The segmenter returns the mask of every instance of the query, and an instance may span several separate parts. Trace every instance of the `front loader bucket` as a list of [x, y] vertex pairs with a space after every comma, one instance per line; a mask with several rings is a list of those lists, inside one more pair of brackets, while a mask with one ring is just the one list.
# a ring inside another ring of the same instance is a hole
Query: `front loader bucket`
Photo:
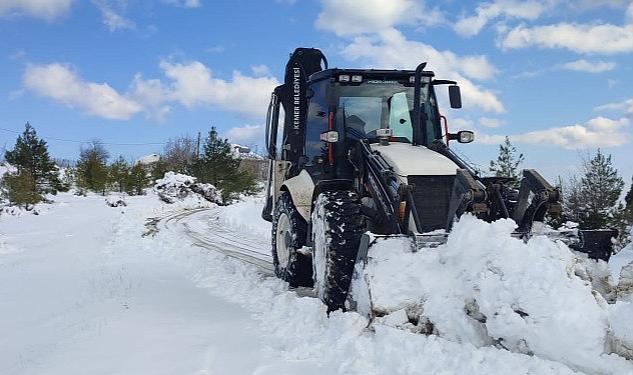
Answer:
[[[375, 279], [364, 271], [370, 259], [375, 262], [384, 262], [383, 257], [394, 247], [400, 249], [400, 257], [407, 258], [410, 254], [432, 249], [446, 243], [448, 235], [438, 231], [426, 234], [402, 235], [378, 235], [368, 232], [362, 235], [346, 304], [346, 309], [355, 311], [371, 319], [389, 314], [398, 309], [406, 309], [409, 315], [412, 305], [415, 309], [416, 301], [395, 301], [390, 286], [382, 285], [376, 285]], [[589, 259], [608, 261], [612, 253], [614, 239], [618, 234], [618, 230], [573, 230], [572, 232], [564, 233], [552, 230], [548, 233], [541, 233], [553, 241], [561, 241], [567, 244], [570, 249], [587, 254]], [[531, 237], [519, 232], [513, 232], [510, 236], [527, 241]], [[407, 268], [406, 262], [396, 264]], [[397, 273], [402, 270], [396, 268], [391, 271]], [[389, 261], [395, 264], [392, 257]], [[409, 286], [403, 286], [406, 290]]]
[[607, 263], [613, 251], [613, 241], [618, 235], [618, 231], [613, 229], [607, 229], [603, 230], [579, 230], [579, 241], [575, 244], [569, 244], [571, 249], [588, 254], [589, 258], [597, 260], [603, 260]]

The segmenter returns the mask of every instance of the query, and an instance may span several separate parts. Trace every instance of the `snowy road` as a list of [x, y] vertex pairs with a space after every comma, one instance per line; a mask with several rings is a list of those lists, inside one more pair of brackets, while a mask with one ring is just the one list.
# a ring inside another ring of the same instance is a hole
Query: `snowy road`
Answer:
[[[4, 375], [17, 374], [242, 374], [254, 372], [261, 364], [261, 333], [251, 312], [239, 304], [209, 293], [198, 285], [198, 280], [187, 263], [155, 246], [152, 239], [141, 239], [138, 227], [131, 225], [142, 220], [142, 207], [148, 199], [138, 198], [137, 206], [120, 211], [106, 206], [101, 197], [78, 198], [69, 195], [60, 197], [59, 206], [37, 216], [29, 214], [14, 218], [3, 218], [0, 241], [0, 373]], [[179, 239], [183, 249], [192, 247], [184, 237]], [[174, 215], [165, 223], [180, 222], [181, 215]]]
[[183, 232], [194, 244], [207, 249], [213, 250], [246, 263], [254, 265], [260, 269], [262, 273], [268, 276], [274, 276], [274, 270], [270, 253], [270, 244], [269, 239], [251, 235], [233, 230], [221, 220], [222, 211], [220, 207], [191, 210], [180, 212], [161, 218], [158, 229]]
[[[368, 329], [368, 320], [355, 313], [334, 312], [328, 317], [321, 301], [288, 291], [288, 285], [270, 275], [269, 241], [270, 225], [258, 218], [262, 199], [252, 198], [231, 206], [200, 209], [185, 204], [165, 205], [152, 194], [142, 197], [126, 197], [127, 207], [109, 208], [100, 196], [78, 197], [61, 193], [52, 205], [44, 205], [39, 215], [0, 216], [0, 374], [64, 374], [176, 374], [180, 375], [233, 374], [437, 374], [572, 374], [579, 369], [554, 360], [511, 352], [491, 346], [478, 346], [436, 335], [427, 336], [377, 323]], [[633, 365], [618, 357], [595, 357], [595, 367], [580, 371], [590, 374], [632, 374]], [[164, 218], [152, 221], [157, 231], [147, 236], [149, 218]]]

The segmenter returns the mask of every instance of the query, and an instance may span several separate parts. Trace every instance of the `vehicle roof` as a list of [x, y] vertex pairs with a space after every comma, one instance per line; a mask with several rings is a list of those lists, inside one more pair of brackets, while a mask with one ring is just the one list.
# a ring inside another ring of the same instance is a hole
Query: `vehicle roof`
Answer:
[[[320, 71], [313, 74], [308, 79], [313, 82], [328, 78], [342, 74], [358, 75], [362, 75], [365, 77], [407, 77], [415, 74], [415, 70], [392, 70], [370, 69], [346, 69], [333, 68]], [[434, 71], [422, 71], [422, 75], [433, 77], [434, 75]]]

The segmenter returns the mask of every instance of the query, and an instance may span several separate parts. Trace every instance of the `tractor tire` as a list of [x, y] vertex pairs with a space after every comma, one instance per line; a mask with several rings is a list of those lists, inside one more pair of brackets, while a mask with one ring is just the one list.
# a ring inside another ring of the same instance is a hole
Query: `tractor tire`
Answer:
[[356, 193], [349, 191], [328, 191], [322, 193], [318, 196], [312, 216], [313, 260], [313, 274], [316, 292], [319, 297], [327, 306], [329, 312], [339, 309], [345, 310], [345, 303], [350, 286], [361, 237], [365, 230], [365, 221], [361, 213], [361, 203]]
[[273, 263], [276, 276], [289, 283], [289, 287], [312, 287], [312, 264], [311, 257], [300, 252], [306, 241], [307, 223], [299, 213], [293, 203], [290, 194], [283, 191], [277, 202], [272, 218], [272, 234], [271, 238]]

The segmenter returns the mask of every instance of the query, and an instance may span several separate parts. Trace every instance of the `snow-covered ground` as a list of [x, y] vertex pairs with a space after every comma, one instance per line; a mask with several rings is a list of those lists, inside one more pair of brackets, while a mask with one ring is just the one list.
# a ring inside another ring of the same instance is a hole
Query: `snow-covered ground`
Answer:
[[[633, 317], [627, 300], [605, 308], [614, 310], [613, 315], [599, 311], [596, 300], [574, 294], [591, 288], [574, 280], [551, 291], [573, 291], [548, 311], [538, 310], [548, 328], [560, 321], [560, 314], [596, 316], [600, 318], [578, 331], [561, 327], [551, 332], [523, 327], [525, 333], [540, 340], [549, 335], [566, 336], [552, 338], [555, 345], [572, 345], [568, 352], [561, 348], [541, 354], [532, 346], [535, 355], [520, 354], [492, 346], [478, 344], [454, 335], [423, 335], [380, 323], [371, 325], [362, 314], [335, 312], [328, 319], [325, 306], [315, 298], [299, 296], [278, 279], [264, 276], [258, 268], [198, 246], [177, 226], [166, 226], [148, 236], [148, 220], [193, 207], [195, 202], [164, 204], [152, 193], [139, 197], [125, 197], [126, 206], [109, 207], [102, 196], [77, 197], [66, 193], [55, 197], [56, 203], [39, 208], [40, 215], [0, 216], [0, 374], [410, 374], [426, 373], [463, 374], [571, 374], [583, 370], [587, 373], [633, 374], [633, 363], [616, 356], [599, 355], [595, 342], [576, 341], [594, 338], [595, 327], [610, 323], [625, 336], [629, 334]], [[260, 220], [262, 198], [250, 198], [229, 207], [213, 207], [221, 213], [220, 221], [236, 234], [268, 242], [270, 225]], [[547, 288], [528, 288], [537, 274], [505, 275], [527, 286], [523, 289], [500, 289], [497, 300], [504, 300], [506, 293], [514, 293], [517, 300], [537, 298], [538, 291]], [[501, 269], [493, 257], [479, 260], [470, 256], [462, 261], [488, 265], [493, 276]], [[450, 274], [462, 287], [480, 276], [473, 274]], [[444, 267], [459, 263], [456, 249], [444, 257]], [[493, 295], [494, 278], [481, 288], [481, 293]], [[587, 360], [559, 358], [558, 354], [588, 356]], [[465, 236], [454, 239], [454, 246], [476, 240]], [[588, 304], [585, 308], [568, 301], [575, 298]], [[555, 253], [552, 258], [565, 261], [564, 253]], [[570, 305], [587, 311], [563, 311]], [[542, 243], [544, 249], [551, 250], [552, 243]], [[524, 272], [527, 267], [517, 264], [515, 268]], [[455, 318], [455, 325], [462, 324], [464, 318]], [[549, 275], [542, 283], [558, 279]]]

